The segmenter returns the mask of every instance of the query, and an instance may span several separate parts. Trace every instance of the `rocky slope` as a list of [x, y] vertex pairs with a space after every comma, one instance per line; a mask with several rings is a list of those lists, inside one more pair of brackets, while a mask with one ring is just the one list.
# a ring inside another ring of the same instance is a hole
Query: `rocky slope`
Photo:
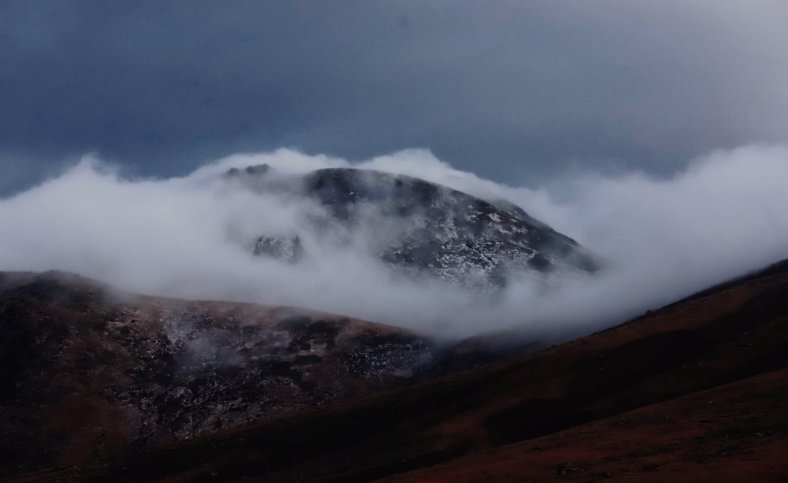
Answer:
[[366, 481], [387, 477], [403, 481], [596, 481], [612, 479], [623, 481], [784, 481], [788, 475], [788, 419], [784, 410], [788, 395], [788, 261], [759, 274], [724, 285], [600, 333], [507, 362], [451, 376], [340, 407], [256, 425], [240, 431], [222, 433], [156, 451], [130, 454], [116, 460], [33, 475], [28, 480], [47, 480], [228, 481], [247, 479], [271, 481]]
[[289, 308], [214, 302], [186, 301], [122, 294], [100, 284], [72, 275], [51, 272], [46, 274], [0, 273], [0, 450], [0, 475], [47, 466], [77, 463], [127, 450], [180, 441], [207, 433], [364, 396], [419, 379], [432, 364], [436, 351], [433, 341], [389, 326]]
[[315, 202], [324, 210], [288, 233], [262, 233], [253, 244], [254, 254], [271, 256], [290, 262], [297, 262], [304, 253], [302, 240], [309, 237], [316, 239], [339, 238], [343, 244], [360, 239], [371, 254], [402, 273], [416, 277], [429, 277], [464, 286], [503, 285], [511, 276], [562, 269], [594, 271], [598, 263], [573, 240], [530, 216], [519, 207], [504, 201], [487, 201], [447, 187], [415, 178], [369, 170], [342, 168], [320, 169], [302, 176], [280, 176], [265, 165], [230, 170], [225, 177], [228, 181], [259, 192]]

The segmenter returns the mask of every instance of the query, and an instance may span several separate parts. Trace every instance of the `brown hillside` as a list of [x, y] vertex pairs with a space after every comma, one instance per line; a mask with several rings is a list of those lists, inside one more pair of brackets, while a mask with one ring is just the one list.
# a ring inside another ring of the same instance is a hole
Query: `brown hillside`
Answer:
[[[448, 377], [357, 403], [205, 437], [160, 449], [135, 453], [109, 462], [36, 475], [36, 478], [221, 481], [250, 478], [272, 481], [361, 481], [398, 475], [415, 481], [424, 476], [453, 478], [457, 481], [495, 478], [495, 473], [518, 480], [553, 478], [588, 479], [640, 475], [645, 479], [671, 479], [685, 470], [684, 479], [712, 479], [730, 470], [733, 477], [750, 473], [766, 479], [787, 475], [781, 452], [788, 437], [781, 409], [787, 404], [785, 369], [788, 365], [788, 263], [649, 314], [627, 324], [505, 363]], [[406, 473], [447, 461], [426, 473]], [[718, 467], [707, 469], [702, 462], [719, 463]], [[717, 398], [722, 403], [702, 405]]]

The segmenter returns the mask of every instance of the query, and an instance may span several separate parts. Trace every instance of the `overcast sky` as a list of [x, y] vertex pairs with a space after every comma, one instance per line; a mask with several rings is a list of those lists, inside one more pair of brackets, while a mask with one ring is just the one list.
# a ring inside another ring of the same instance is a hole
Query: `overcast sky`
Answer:
[[210, 160], [239, 151], [264, 151], [284, 146], [310, 153], [325, 153], [357, 160], [410, 147], [430, 148], [438, 158], [491, 179], [533, 186], [569, 170], [638, 170], [667, 175], [708, 150], [745, 144], [788, 142], [788, 3], [782, 0], [538, 1], [345, 1], [317, 2], [203, 1], [0, 1], [0, 194], [16, 191], [90, 151], [127, 169], [130, 173], [148, 176], [183, 174]]

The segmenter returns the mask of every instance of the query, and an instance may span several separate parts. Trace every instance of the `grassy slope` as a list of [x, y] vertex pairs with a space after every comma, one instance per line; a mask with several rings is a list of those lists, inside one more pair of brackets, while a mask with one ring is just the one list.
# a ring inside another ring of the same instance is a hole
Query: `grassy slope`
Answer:
[[[444, 378], [358, 403], [232, 431], [157, 450], [132, 454], [120, 460], [35, 475], [38, 479], [165, 480], [215, 481], [242, 478], [263, 478], [267, 481], [360, 481], [397, 475], [415, 482], [422, 476], [455, 475], [456, 482], [471, 478], [473, 471], [516, 460], [524, 464], [509, 465], [505, 476], [540, 479], [548, 475], [573, 479], [607, 478], [607, 473], [633, 476], [636, 467], [651, 472], [643, 478], [671, 478], [683, 471], [706, 471], [702, 465], [672, 466], [650, 460], [646, 450], [626, 460], [627, 447], [660, 448], [675, 439], [683, 454], [705, 451], [723, 445], [736, 430], [753, 433], [738, 440], [746, 451], [762, 451], [757, 467], [764, 478], [786, 475], [781, 453], [787, 437], [785, 421], [777, 415], [787, 402], [785, 369], [788, 365], [788, 262], [752, 276], [651, 313], [630, 323], [508, 362]], [[702, 403], [709, 393], [726, 401], [725, 408], [739, 405], [750, 415], [739, 421], [726, 412], [704, 411]], [[445, 462], [449, 465], [425, 474], [407, 472]], [[726, 423], [705, 432], [703, 418]], [[596, 466], [606, 458], [617, 459], [619, 466]], [[550, 442], [562, 437], [569, 442], [563, 448]]]

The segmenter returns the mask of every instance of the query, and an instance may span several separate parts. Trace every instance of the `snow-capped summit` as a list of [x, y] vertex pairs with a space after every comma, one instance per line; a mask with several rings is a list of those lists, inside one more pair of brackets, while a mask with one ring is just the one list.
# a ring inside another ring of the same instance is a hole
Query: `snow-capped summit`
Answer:
[[[466, 286], [481, 283], [502, 286], [513, 274], [551, 271], [557, 269], [592, 271], [598, 266], [592, 256], [575, 241], [527, 214], [523, 209], [503, 200], [484, 200], [445, 186], [412, 177], [362, 169], [344, 168], [319, 169], [301, 176], [271, 178], [271, 169], [265, 165], [230, 170], [225, 176], [260, 191], [273, 192], [281, 191], [286, 184], [288, 193], [314, 202], [324, 210], [324, 216], [313, 218], [298, 229], [315, 233], [340, 232], [350, 237], [361, 235], [370, 253], [401, 273], [417, 277], [430, 277]], [[274, 234], [262, 232], [254, 243], [254, 254], [276, 257], [280, 252], [284, 261], [296, 262], [308, 247], [302, 245], [303, 233]]]

